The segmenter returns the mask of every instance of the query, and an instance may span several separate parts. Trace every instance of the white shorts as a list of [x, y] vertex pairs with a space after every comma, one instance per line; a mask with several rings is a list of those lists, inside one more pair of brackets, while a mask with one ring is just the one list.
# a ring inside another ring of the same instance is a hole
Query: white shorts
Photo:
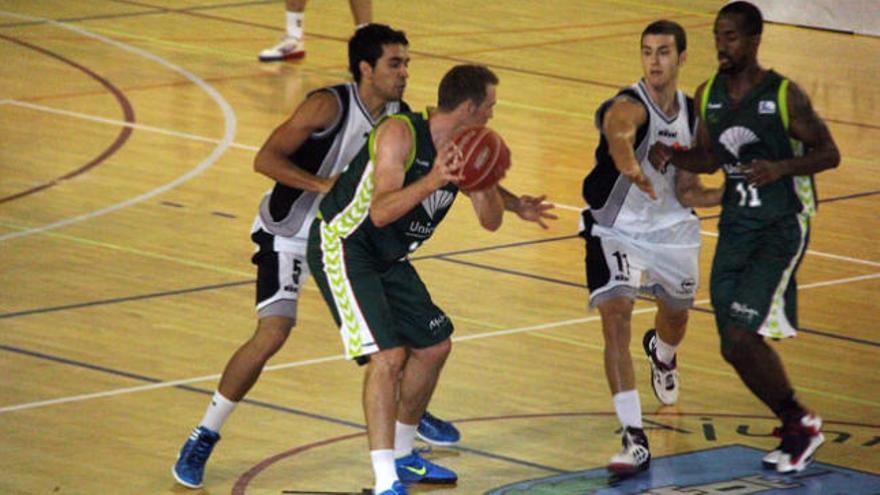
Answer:
[[623, 295], [634, 299], [639, 292], [646, 293], [662, 299], [676, 309], [686, 309], [692, 305], [699, 281], [699, 254], [700, 246], [699, 221], [677, 224], [668, 229], [639, 234], [625, 233], [593, 224], [589, 234], [585, 234], [587, 241], [586, 267], [588, 286], [590, 291], [589, 304], [591, 308], [606, 300]]
[[256, 309], [260, 319], [270, 316], [284, 316], [296, 321], [298, 298], [302, 287], [311, 274], [306, 259], [306, 244], [278, 243], [279, 237], [258, 228], [250, 236], [257, 245], [257, 250], [251, 261], [257, 266]]

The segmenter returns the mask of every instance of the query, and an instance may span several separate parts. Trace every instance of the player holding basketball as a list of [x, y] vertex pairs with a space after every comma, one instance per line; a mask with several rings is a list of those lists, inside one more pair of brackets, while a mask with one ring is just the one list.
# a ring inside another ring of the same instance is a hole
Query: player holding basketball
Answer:
[[[367, 134], [381, 116], [410, 108], [401, 100], [408, 75], [408, 42], [404, 33], [379, 24], [372, 24], [358, 30], [349, 41], [349, 68], [356, 82], [318, 89], [311, 93], [290, 118], [274, 131], [257, 154], [254, 165], [255, 170], [275, 180], [275, 187], [262, 201], [250, 236], [259, 249], [252, 259], [257, 266], [257, 304], [258, 324], [255, 334], [234, 353], [226, 366], [218, 387], [202, 419], [182, 448], [172, 471], [177, 482], [191, 488], [202, 486], [206, 462], [220, 436], [219, 431], [232, 411], [254, 385], [267, 361], [284, 345], [296, 320], [299, 292], [309, 275], [305, 255], [308, 231], [317, 209], [321, 195], [330, 189], [338, 175], [365, 143]], [[458, 433], [453, 425], [425, 413], [419, 425], [419, 436], [427, 441], [448, 444], [458, 441]]]
[[726, 177], [717, 244], [709, 287], [720, 334], [722, 355], [734, 368], [749, 390], [770, 408], [783, 424], [777, 431], [782, 443], [764, 458], [764, 464], [782, 473], [801, 471], [811, 462], [815, 450], [824, 442], [821, 419], [798, 403], [778, 354], [763, 339], [793, 337], [797, 328], [795, 272], [805, 252], [809, 231], [809, 220], [816, 208], [812, 174], [838, 166], [841, 157], [827, 126], [813, 109], [809, 99], [798, 86], [774, 71], [761, 68], [757, 59], [763, 24], [761, 12], [749, 2], [732, 2], [721, 9], [715, 21], [714, 32], [719, 64], [718, 73], [698, 88], [695, 97], [700, 104], [701, 126], [693, 150], [684, 153], [659, 144], [650, 151], [652, 164], [660, 168], [671, 162], [681, 169], [710, 173], [722, 167]]
[[[493, 115], [498, 79], [488, 68], [474, 65], [458, 65], [446, 73], [439, 86], [438, 108], [432, 114], [402, 113], [386, 118], [373, 131], [367, 143], [322, 201], [309, 238], [308, 263], [341, 331], [346, 357], [366, 365], [362, 399], [367, 425], [369, 446], [375, 478], [376, 495], [405, 495], [405, 482], [455, 483], [457, 474], [422, 458], [412, 447], [417, 421], [427, 406], [451, 347], [452, 322], [434, 302], [407, 257], [430, 237], [446, 215], [457, 194], [462, 165], [459, 151], [451, 138], [464, 127], [486, 124]], [[515, 211], [522, 218], [540, 223], [553, 216], [546, 211], [553, 207], [538, 198], [517, 198], [496, 184], [468, 194], [481, 225], [492, 232], [500, 227], [504, 209]]]
[[648, 147], [656, 141], [680, 147], [690, 147], [694, 126], [693, 101], [677, 89], [678, 72], [687, 57], [685, 32], [678, 23], [662, 20], [650, 24], [641, 34], [641, 60], [645, 75], [639, 82], [622, 90], [598, 109], [595, 122], [601, 131], [595, 167], [583, 182], [583, 196], [589, 207], [584, 210], [582, 235], [586, 240], [586, 268], [591, 308], [598, 307], [601, 316], [605, 346], [604, 365], [617, 416], [623, 428], [622, 450], [611, 458], [607, 470], [624, 476], [649, 468], [650, 456], [647, 438], [643, 430], [641, 408], [630, 351], [631, 317], [637, 292], [645, 289], [656, 298], [657, 308], [655, 327], [644, 334], [643, 345], [651, 363], [653, 392], [664, 405], [677, 402], [679, 389], [676, 350], [683, 337], [698, 281], [700, 238], [699, 221], [690, 207], [716, 205], [720, 200], [720, 189], [704, 189], [693, 174], [670, 167], [662, 173], [654, 170], [647, 159]]

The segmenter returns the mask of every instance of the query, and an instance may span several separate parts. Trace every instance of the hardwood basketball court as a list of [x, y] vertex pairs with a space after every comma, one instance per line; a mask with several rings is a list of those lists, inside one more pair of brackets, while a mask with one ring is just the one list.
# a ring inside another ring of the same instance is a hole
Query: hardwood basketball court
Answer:
[[[201, 416], [228, 357], [254, 330], [252, 249], [248, 234], [259, 198], [272, 184], [252, 171], [253, 155], [271, 131], [312, 89], [347, 79], [346, 40], [353, 29], [348, 4], [342, 0], [312, 0], [306, 14], [307, 56], [297, 63], [259, 64], [256, 53], [275, 42], [283, 30], [283, 1], [168, 0], [0, 1], [0, 493], [186, 493], [169, 472], [183, 440]], [[582, 179], [592, 166], [597, 136], [592, 111], [619, 88], [640, 77], [637, 39], [643, 27], [657, 18], [675, 19], [688, 30], [689, 57], [680, 86], [690, 94], [716, 67], [712, 20], [722, 1], [499, 2], [374, 0], [374, 19], [406, 31], [412, 45], [407, 100], [415, 109], [434, 103], [439, 77], [457, 62], [487, 63], [501, 78], [493, 126], [511, 147], [514, 162], [503, 184], [516, 193], [545, 194], [557, 205], [558, 219], [547, 232], [510, 216], [496, 234], [481, 230], [465, 198], [414, 261], [436, 300], [456, 323], [455, 346], [430, 408], [438, 416], [456, 421], [464, 437], [459, 448], [435, 449], [429, 456], [457, 470], [458, 486], [412, 492], [482, 494], [482, 493], [592, 493], [586, 486], [600, 487], [605, 475], [598, 474], [619, 444], [618, 427], [603, 372], [598, 312], [586, 312], [582, 240], [576, 236]], [[800, 323], [799, 337], [776, 346], [802, 399], [826, 419], [827, 441], [801, 485], [783, 493], [880, 493], [880, 39], [771, 24], [766, 26], [760, 54], [763, 65], [780, 71], [805, 87], [843, 152], [842, 166], [816, 177], [822, 204], [813, 224], [810, 250], [798, 272]], [[360, 407], [361, 370], [341, 357], [340, 338], [319, 293], [310, 281], [300, 302], [299, 325], [225, 429], [208, 467], [204, 493], [281, 493], [283, 490], [359, 491], [372, 481]], [[640, 342], [643, 331], [653, 325], [654, 305], [640, 300], [634, 316], [632, 345], [640, 393], [656, 463], [651, 472], [613, 493], [636, 493], [661, 486], [697, 486], [713, 472], [739, 486], [773, 477], [759, 468], [760, 454], [777, 444], [769, 434], [776, 423], [722, 359], [708, 296], [708, 272], [715, 243], [717, 209], [703, 210], [702, 283], [680, 354], [681, 402], [661, 409], [651, 392]], [[599, 485], [565, 485], [565, 476], [582, 472]], [[529, 492], [523, 482], [558, 476]]]

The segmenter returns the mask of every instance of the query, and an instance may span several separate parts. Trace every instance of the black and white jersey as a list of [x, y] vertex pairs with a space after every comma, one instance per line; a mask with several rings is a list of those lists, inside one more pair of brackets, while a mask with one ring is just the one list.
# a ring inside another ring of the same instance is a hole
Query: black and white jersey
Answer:
[[[323, 88], [315, 91], [327, 91], [335, 96], [340, 106], [336, 121], [326, 129], [312, 134], [290, 157], [294, 164], [308, 172], [323, 177], [340, 174], [365, 144], [369, 134], [376, 122], [360, 98], [356, 83], [350, 83]], [[316, 214], [322, 195], [313, 191], [305, 191], [276, 182], [272, 190], [266, 194], [260, 204], [253, 230], [261, 228], [276, 236], [275, 243], [276, 250], [303, 248], [307, 241], [310, 226]], [[387, 103], [383, 116], [409, 110], [408, 105], [401, 100]]]
[[685, 149], [691, 147], [695, 134], [695, 120], [693, 100], [678, 90], [676, 95], [679, 109], [678, 114], [672, 117], [665, 115], [651, 98], [644, 81], [640, 81], [620, 91], [617, 96], [603, 103], [596, 113], [596, 124], [601, 133], [604, 114], [616, 99], [625, 96], [640, 102], [646, 108], [648, 121], [638, 128], [634, 145], [636, 159], [651, 182], [658, 198], [654, 201], [618, 171], [609, 152], [606, 136], [602, 135], [595, 153], [595, 167], [584, 180], [582, 194], [589, 208], [583, 212], [585, 225], [594, 225], [636, 235], [671, 227], [681, 222], [697, 220], [691, 209], [680, 204], [675, 195], [675, 179], [676, 169], [670, 165], [665, 172], [657, 171], [648, 160], [648, 151], [654, 143], [659, 142]]

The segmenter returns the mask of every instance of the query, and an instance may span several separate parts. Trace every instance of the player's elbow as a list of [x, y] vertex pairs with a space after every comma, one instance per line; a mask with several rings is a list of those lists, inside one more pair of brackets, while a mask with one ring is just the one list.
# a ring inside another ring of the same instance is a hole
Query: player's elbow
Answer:
[[485, 229], [491, 232], [497, 231], [501, 227], [503, 220], [503, 215], [483, 215], [480, 219], [481, 226]]
[[369, 214], [370, 219], [374, 226], [381, 228], [386, 226], [393, 222], [393, 220], [390, 215], [384, 213], [381, 209], [375, 208], [371, 208]]

